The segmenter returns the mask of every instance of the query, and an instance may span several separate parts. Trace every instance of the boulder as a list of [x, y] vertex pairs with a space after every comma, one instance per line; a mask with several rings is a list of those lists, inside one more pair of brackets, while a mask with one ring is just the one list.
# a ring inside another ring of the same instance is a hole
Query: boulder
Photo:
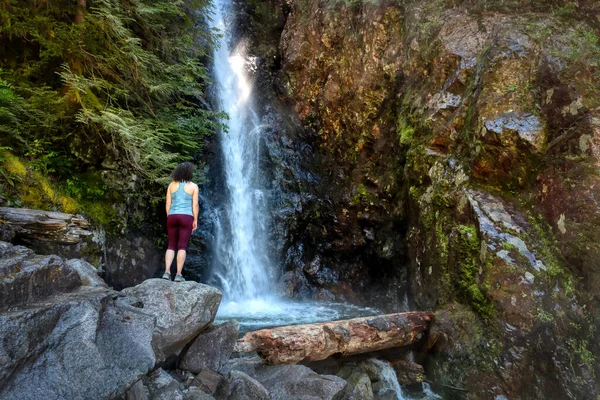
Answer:
[[60, 294], [12, 311], [0, 313], [0, 398], [10, 400], [46, 399], [51, 392], [53, 399], [100, 399], [111, 398], [122, 394], [155, 365], [155, 357], [152, 346], [152, 337], [155, 325], [155, 318], [142, 310], [115, 301], [118, 293], [104, 289], [83, 287], [75, 293]]
[[80, 287], [82, 283], [79, 274], [59, 257], [55, 256], [38, 256], [29, 250], [21, 246], [14, 246], [8, 243], [0, 242], [0, 311], [18, 305], [40, 300], [52, 295], [71, 292]]
[[91, 264], [83, 260], [79, 259], [72, 259], [67, 261], [66, 260], [66, 264], [73, 269], [78, 273], [80, 278], [83, 285], [94, 287], [99, 287], [108, 288], [108, 286], [102, 279], [98, 274], [98, 270]]
[[346, 385], [346, 381], [339, 377], [331, 375], [319, 375], [309, 368], [302, 365], [267, 365], [258, 359], [239, 359], [231, 359], [224, 367], [222, 371], [241, 371], [255, 379], [263, 385], [269, 392], [273, 400], [284, 400], [295, 399], [304, 400], [315, 399], [330, 400], [336, 398], [343, 390]]
[[195, 386], [201, 389], [205, 392], [212, 394], [216, 391], [223, 377], [219, 374], [214, 372], [207, 369], [204, 369], [195, 377], [191, 385], [191, 386]]
[[229, 321], [217, 326], [212, 326], [198, 336], [191, 344], [181, 359], [180, 366], [182, 369], [198, 373], [206, 369], [213, 371], [219, 371], [224, 364], [228, 361], [230, 357], [239, 334], [239, 325], [237, 321]]
[[183, 400], [215, 400], [215, 398], [211, 395], [207, 393], [206, 393], [199, 388], [195, 387], [190, 387], [190, 388], [183, 391]]
[[148, 391], [144, 384], [142, 380], [138, 380], [125, 394], [125, 400], [149, 400], [149, 396]]
[[152, 372], [148, 377], [144, 378], [150, 396], [150, 400], [183, 400], [183, 394], [179, 388], [179, 382], [176, 380], [169, 374], [161, 368], [159, 368]]
[[390, 363], [396, 374], [398, 382], [402, 385], [409, 385], [418, 383], [422, 383], [425, 377], [425, 372], [423, 366], [416, 363], [405, 360], [398, 360]]
[[212, 287], [194, 282], [182, 282], [178, 283], [161, 279], [150, 279], [137, 286], [121, 291], [128, 297], [124, 299], [132, 304], [141, 303], [145, 312], [154, 315], [156, 319], [156, 326], [153, 334], [152, 343], [158, 362], [162, 362], [170, 355], [178, 354], [195, 336], [212, 323], [221, 300], [221, 292]]
[[271, 398], [268, 391], [256, 380], [244, 373], [244, 372], [233, 370], [228, 375], [218, 389], [216, 395], [216, 400], [270, 400]]
[[347, 384], [340, 398], [346, 400], [373, 400], [373, 392], [370, 378], [366, 373], [358, 371], [354, 371], [347, 379]]
[[0, 242], [0, 399], [41, 399], [52, 393], [54, 399], [99, 399], [125, 396], [130, 399], [162, 399], [183, 398], [178, 382], [163, 371], [147, 377], [147, 389], [139, 379], [167, 356], [178, 353], [183, 347], [213, 320], [221, 297], [220, 291], [194, 282], [175, 283], [162, 280], [151, 280], [121, 293], [108, 289], [91, 264], [77, 259], [66, 261], [57, 256], [40, 256], [23, 247]]

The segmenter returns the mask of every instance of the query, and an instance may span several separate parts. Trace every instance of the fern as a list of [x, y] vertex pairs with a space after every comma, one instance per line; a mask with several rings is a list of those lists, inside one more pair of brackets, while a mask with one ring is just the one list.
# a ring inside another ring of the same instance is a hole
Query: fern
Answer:
[[78, 182], [70, 177], [75, 174], [98, 169], [105, 157], [117, 157], [131, 173], [143, 177], [149, 198], [162, 196], [162, 189], [156, 184], [163, 183], [171, 168], [178, 162], [195, 157], [201, 152], [204, 137], [216, 130], [217, 115], [204, 108], [203, 86], [208, 79], [207, 68], [199, 61], [209, 53], [216, 36], [203, 22], [209, 12], [209, 2], [201, 0], [93, 0], [80, 23], [75, 23], [76, 5], [70, 0], [43, 2], [32, 0], [5, 0], [0, 5], [0, 50], [5, 56], [0, 63], [0, 146], [10, 147], [16, 155], [29, 159], [32, 166], [62, 182]]

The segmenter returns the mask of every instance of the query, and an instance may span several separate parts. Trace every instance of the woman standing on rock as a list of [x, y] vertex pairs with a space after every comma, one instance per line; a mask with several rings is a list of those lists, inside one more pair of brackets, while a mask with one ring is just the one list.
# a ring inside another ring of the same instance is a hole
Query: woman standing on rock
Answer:
[[192, 232], [197, 229], [198, 205], [198, 198], [199, 190], [197, 185], [191, 181], [194, 167], [191, 162], [185, 162], [178, 165], [171, 174], [173, 181], [169, 184], [166, 195], [167, 228], [168, 234], [168, 247], [165, 257], [165, 272], [162, 278], [170, 280], [171, 276], [170, 269], [177, 249], [177, 273], [175, 278], [175, 282], [181, 282], [185, 280], [181, 275], [186, 256], [187, 246]]

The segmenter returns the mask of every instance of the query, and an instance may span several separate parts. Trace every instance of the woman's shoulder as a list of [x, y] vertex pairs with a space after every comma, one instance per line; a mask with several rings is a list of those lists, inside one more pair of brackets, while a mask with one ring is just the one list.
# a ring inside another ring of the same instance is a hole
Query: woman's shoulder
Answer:
[[198, 185], [191, 181], [187, 181], [185, 185], [185, 189], [189, 191], [190, 190], [194, 191], [199, 190], [198, 187]]

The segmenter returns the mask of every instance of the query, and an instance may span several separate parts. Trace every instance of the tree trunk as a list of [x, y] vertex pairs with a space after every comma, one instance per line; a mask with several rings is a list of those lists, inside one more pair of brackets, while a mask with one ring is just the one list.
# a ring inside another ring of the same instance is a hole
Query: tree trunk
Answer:
[[303, 361], [311, 361], [322, 360], [334, 354], [347, 355], [357, 354], [410, 345], [420, 339], [427, 330], [434, 315], [430, 312], [411, 312], [360, 318], [348, 320], [302, 325], [281, 327], [250, 332], [237, 341], [234, 352], [248, 352], [255, 351], [268, 362], [274, 364], [293, 364]]
[[88, 221], [75, 215], [62, 213], [18, 208], [0, 207], [0, 240], [8, 241], [12, 240], [15, 236], [22, 238], [67, 245], [76, 244], [92, 235]]
[[77, 9], [75, 19], [75, 23], [79, 23], [83, 22], [84, 18], [84, 13], [86, 9], [86, 0], [77, 0]]

